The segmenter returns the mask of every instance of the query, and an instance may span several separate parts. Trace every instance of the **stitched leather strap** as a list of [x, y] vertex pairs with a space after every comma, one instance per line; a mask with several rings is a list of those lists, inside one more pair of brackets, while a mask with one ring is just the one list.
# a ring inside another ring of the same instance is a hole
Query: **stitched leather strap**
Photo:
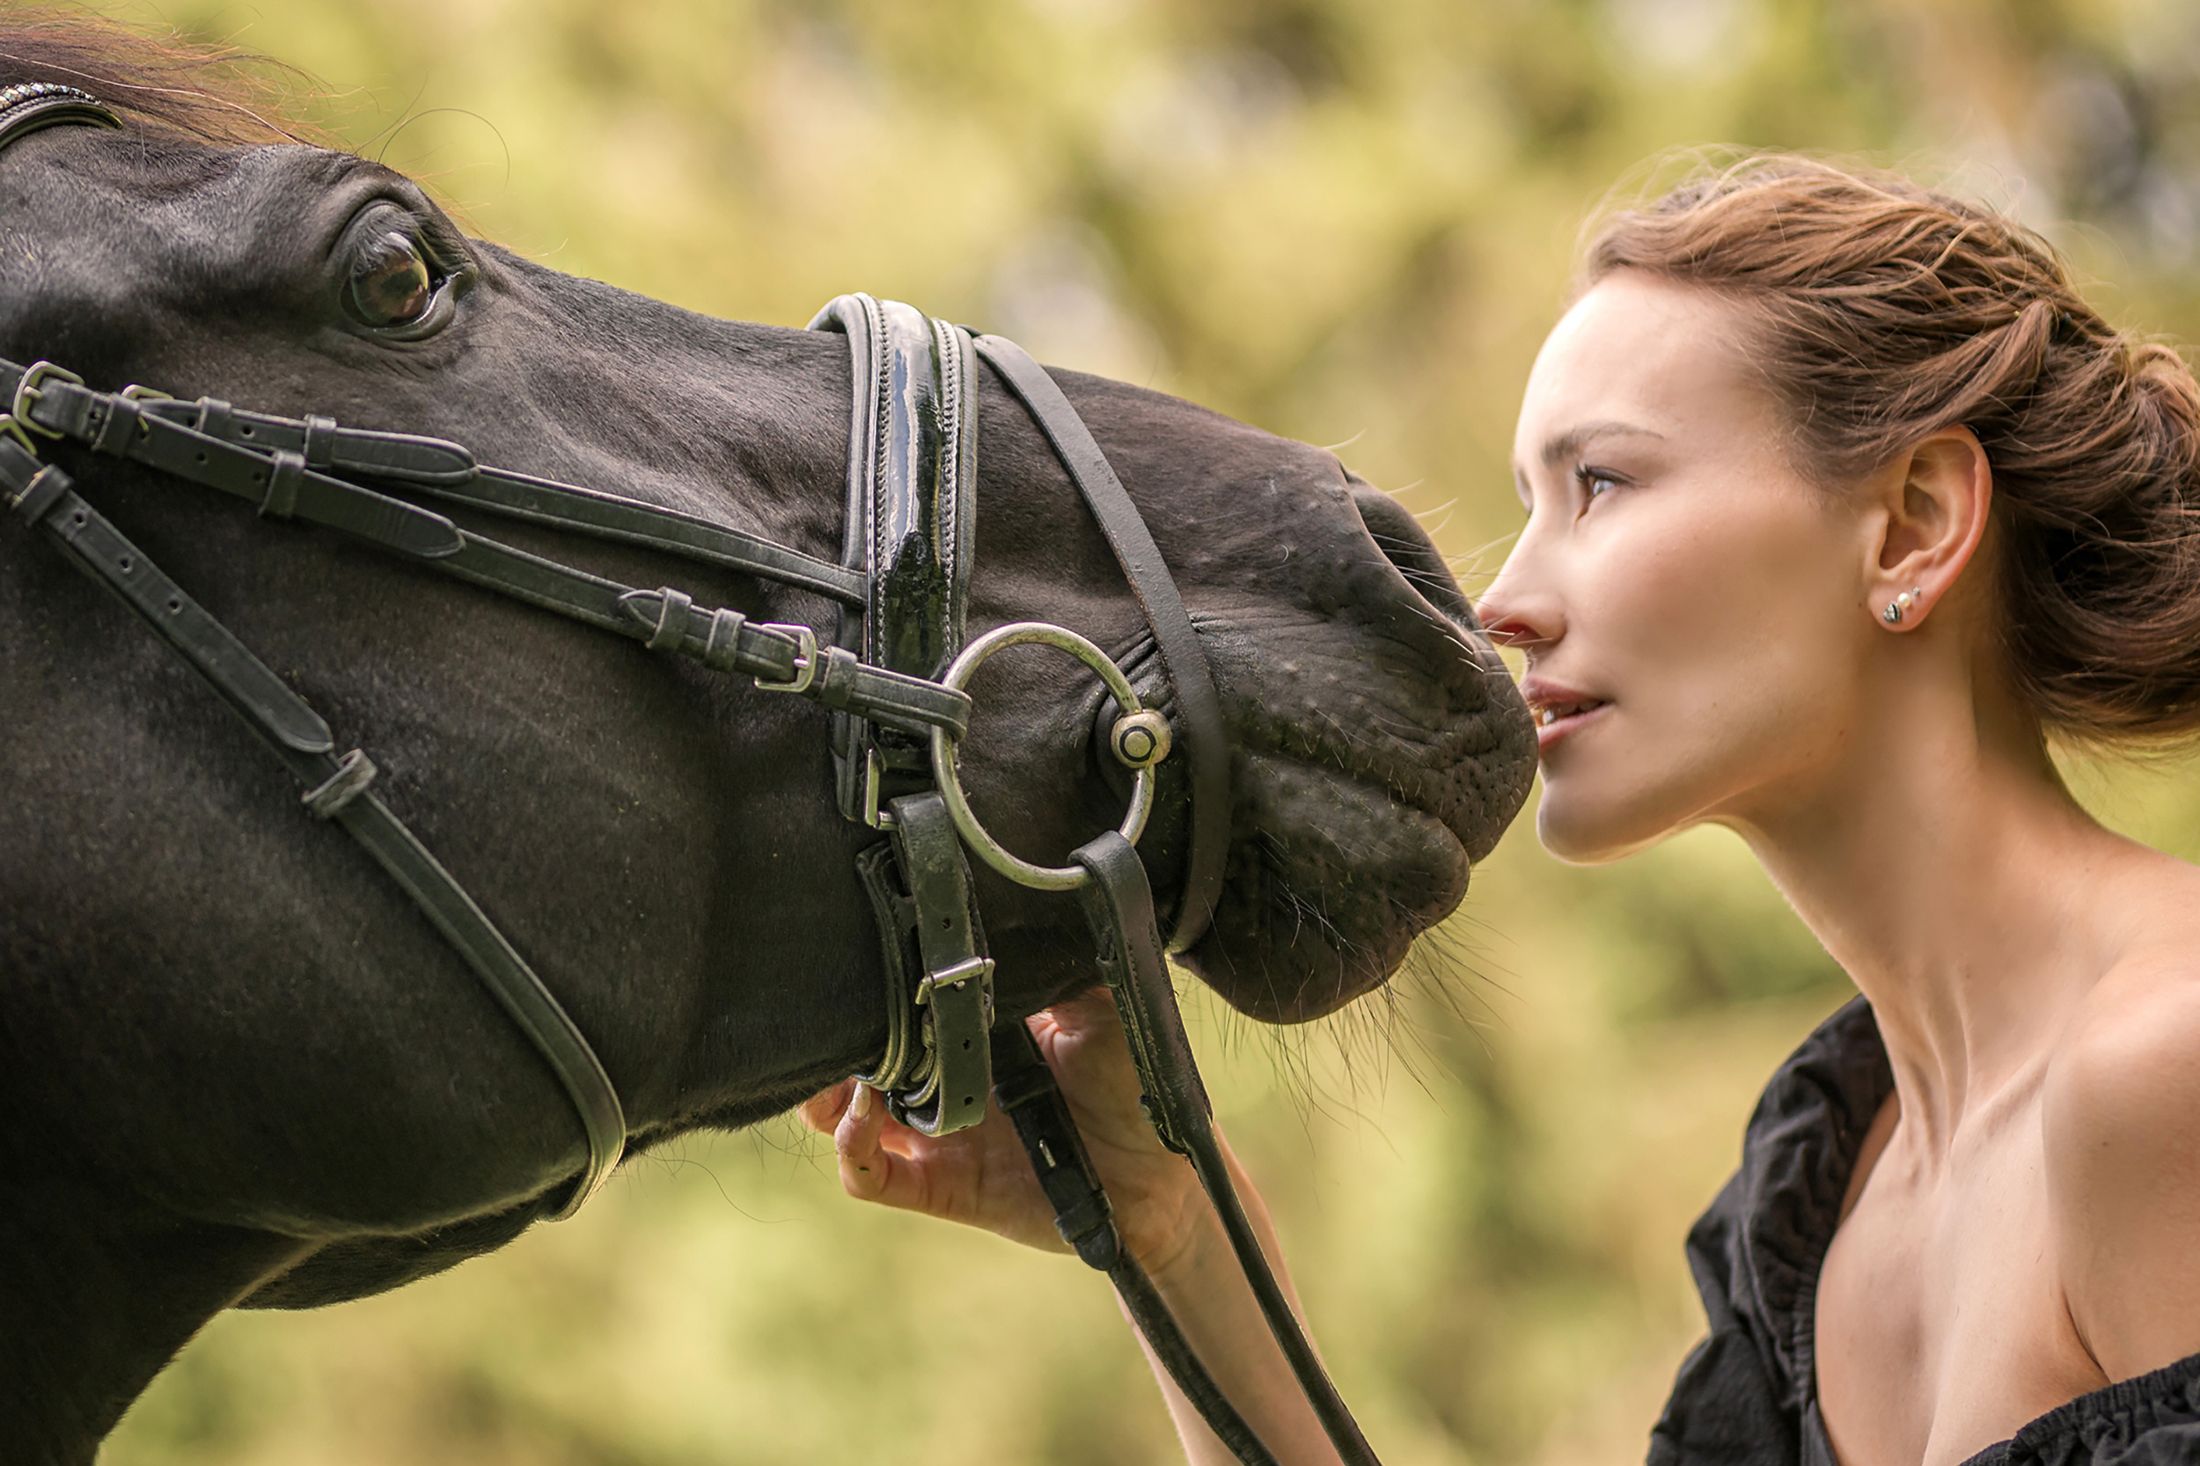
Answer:
[[860, 603], [864, 593], [863, 575], [732, 528], [602, 491], [495, 468], [482, 468], [466, 483], [423, 485], [426, 493], [512, 517], [546, 523], [604, 538], [639, 544], [816, 592], [844, 603]]
[[1217, 1437], [1247, 1466], [1272, 1466], [1276, 1459], [1215, 1384], [1152, 1283], [1122, 1245], [1106, 1194], [1055, 1078], [1021, 1019], [997, 1026], [992, 1035], [995, 1102], [1010, 1119], [1054, 1212], [1057, 1231], [1087, 1265], [1108, 1275], [1144, 1338]]
[[235, 445], [263, 452], [290, 451], [299, 453], [313, 469], [365, 474], [423, 485], [464, 483], [477, 471], [471, 452], [459, 444], [426, 436], [347, 428], [326, 417], [290, 418], [238, 409], [218, 399], [181, 400], [155, 397], [142, 403], [145, 413], [189, 426]]
[[[967, 730], [971, 701], [968, 694], [923, 678], [863, 664], [842, 647], [821, 648], [808, 694], [823, 705], [917, 735], [927, 735], [934, 725], [960, 736]], [[725, 618], [739, 614], [688, 603], [675, 614], [686, 624], [668, 648], [711, 665], [782, 683], [794, 680], [799, 647], [784, 629], [769, 623], [741, 623], [729, 634]], [[536, 586], [544, 597], [560, 600], [553, 608], [631, 636], [633, 626], [649, 627], [656, 636], [667, 594], [688, 598], [672, 589], [635, 590], [598, 580], [627, 614], [629, 626], [594, 621], [603, 600], [594, 578], [544, 560], [530, 567], [520, 553], [498, 545], [503, 569], [483, 576], [484, 584]], [[465, 574], [470, 560], [453, 562], [454, 573]], [[713, 637], [721, 654], [713, 659]]]
[[1117, 832], [1110, 830], [1072, 853], [1072, 860], [1093, 876], [1077, 890], [1104, 979], [1113, 991], [1143, 1089], [1141, 1101], [1163, 1145], [1188, 1156], [1197, 1135], [1211, 1132], [1212, 1110], [1176, 1002], [1158, 932], [1149, 883], [1134, 848]]
[[[335, 744], [328, 725], [214, 618], [177, 586], [73, 490], [71, 478], [58, 465], [44, 464], [11, 441], [0, 437], [0, 485], [15, 491], [12, 504], [18, 515], [44, 531], [70, 561], [123, 600], [285, 757], [325, 756]], [[315, 775], [315, 784], [335, 770], [332, 762], [324, 772], [319, 764], [293, 765]]]
[[[298, 452], [310, 468], [365, 475], [415, 486], [437, 497], [515, 518], [556, 525], [598, 537], [648, 545], [671, 553], [800, 586], [845, 602], [860, 603], [864, 594], [864, 575], [732, 528], [600, 490], [476, 464], [471, 452], [461, 444], [425, 436], [346, 428], [326, 418], [297, 419], [239, 410], [216, 399], [144, 401], [138, 410], [259, 453]], [[305, 450], [317, 425], [325, 445], [319, 458]], [[0, 392], [13, 392], [5, 376], [0, 375]]]
[[920, 1019], [920, 1046], [904, 1037], [899, 1055], [902, 1073], [875, 1071], [868, 1081], [884, 1091], [895, 1116], [924, 1134], [947, 1134], [979, 1123], [992, 1081], [988, 1033], [993, 1024], [993, 971], [969, 885], [967, 861], [943, 800], [936, 789], [892, 801], [888, 857], [871, 854], [865, 864], [867, 885], [878, 902], [881, 931], [894, 933], [887, 952], [890, 1008]]
[[[347, 436], [328, 418], [297, 421], [243, 413], [217, 400], [145, 402], [59, 379], [41, 382], [27, 412], [32, 426], [252, 502], [263, 516], [310, 521], [412, 557], [446, 572], [608, 631], [660, 643], [715, 667], [800, 689], [822, 704], [918, 737], [941, 725], [961, 734], [967, 727], [969, 697], [921, 677], [834, 657], [803, 674], [801, 643], [786, 629], [766, 623], [727, 623], [711, 608], [694, 608], [689, 626], [675, 642], [659, 629], [659, 597], [460, 529], [440, 514], [323, 473], [308, 463], [304, 448], [330, 462], [343, 453], [394, 462], [401, 447], [422, 474], [442, 444], [393, 434]], [[839, 569], [775, 546], [751, 556], [749, 537], [668, 512], [517, 475], [481, 476], [467, 485], [424, 485], [422, 490], [529, 518], [567, 523], [612, 537], [647, 542], [760, 573], [778, 572], [828, 594], [846, 589]], [[0, 362], [0, 395], [11, 395], [27, 369]], [[247, 428], [299, 447], [244, 446]]]
[[1349, 1466], [1380, 1466], [1290, 1308], [1233, 1186], [1213, 1130], [1211, 1105], [1197, 1071], [1154, 924], [1150, 889], [1134, 848], [1112, 830], [1076, 850], [1071, 858], [1094, 877], [1080, 889], [1081, 903], [1099, 950], [1102, 972], [1117, 1000], [1144, 1090], [1142, 1101], [1163, 1143], [1187, 1157], [1222, 1222], [1234, 1252], [1271, 1331], [1335, 1448]]
[[[844, 563], [868, 569], [868, 596], [842, 611], [835, 645], [825, 653], [826, 678], [864, 666], [906, 676], [931, 689], [963, 644], [975, 521], [975, 363], [968, 333], [925, 316], [911, 306], [858, 293], [836, 298], [811, 324], [847, 336], [852, 377]], [[930, 740], [889, 719], [867, 716], [835, 719], [836, 793], [844, 818], [889, 830], [888, 841], [859, 857], [859, 868], [880, 924], [888, 979], [888, 1033], [880, 1061], [863, 1079], [886, 1094], [894, 1115], [924, 1134], [946, 1134], [981, 1121], [991, 1080], [992, 969], [972, 901], [965, 853], [931, 774]]]
[[909, 914], [915, 938], [915, 987], [903, 1000], [924, 1016], [924, 1050], [918, 1090], [888, 1090], [886, 1099], [901, 1122], [934, 1137], [973, 1126], [986, 1117], [986, 1094], [992, 1085], [992, 1049], [986, 1037], [992, 1025], [992, 963], [970, 894], [970, 869], [939, 789], [893, 800], [890, 840], [909, 887]]
[[74, 491], [65, 472], [0, 438], [0, 484], [19, 516], [44, 532], [66, 558], [129, 606], [218, 693], [273, 750], [301, 785], [308, 812], [340, 823], [408, 895], [477, 974], [492, 996], [544, 1057], [582, 1119], [588, 1142], [588, 1164], [557, 1216], [571, 1216], [602, 1183], [623, 1153], [627, 1129], [616, 1090], [590, 1046], [539, 977], [417, 837], [367, 788], [375, 769], [358, 749], [339, 759], [326, 721]]
[[1184, 951], [1206, 931], [1220, 897], [1230, 828], [1230, 754], [1219, 696], [1198, 637], [1173, 578], [1139, 512], [1084, 423], [1044, 369], [1014, 343], [996, 336], [979, 336], [975, 348], [1003, 379], [1042, 429], [1106, 537], [1147, 620], [1174, 693], [1175, 711], [1190, 768], [1192, 829], [1182, 892], [1169, 936], [1169, 951]]
[[[457, 551], [459, 530], [441, 515], [329, 476], [304, 464], [301, 454], [285, 467], [286, 485], [274, 486], [279, 504], [269, 497], [278, 466], [272, 456], [243, 448], [159, 414], [117, 394], [97, 392], [70, 382], [50, 381], [40, 386], [28, 416], [32, 426], [91, 445], [106, 444], [110, 453], [251, 502], [280, 517], [297, 517], [424, 560]], [[109, 418], [119, 414], [132, 422], [130, 432], [108, 433]], [[22, 369], [0, 374], [0, 391], [10, 379], [20, 380]]]

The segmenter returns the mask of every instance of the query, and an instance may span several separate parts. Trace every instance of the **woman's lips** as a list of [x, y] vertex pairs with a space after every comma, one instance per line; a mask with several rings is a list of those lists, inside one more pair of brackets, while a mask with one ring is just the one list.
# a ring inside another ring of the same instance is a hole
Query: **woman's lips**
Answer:
[[1546, 722], [1539, 719], [1537, 725], [1538, 755], [1546, 755], [1562, 739], [1570, 736], [1583, 727], [1596, 721], [1609, 711], [1611, 704], [1599, 702], [1581, 711], [1565, 713]]

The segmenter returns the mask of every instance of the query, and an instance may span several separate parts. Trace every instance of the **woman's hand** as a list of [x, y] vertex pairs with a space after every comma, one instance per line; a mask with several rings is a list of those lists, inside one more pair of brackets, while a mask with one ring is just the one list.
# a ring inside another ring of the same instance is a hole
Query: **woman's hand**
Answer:
[[[1112, 996], [1102, 987], [1027, 1020], [1042, 1055], [1053, 1070], [1112, 1204], [1120, 1238], [1163, 1296], [1195, 1353], [1232, 1402], [1282, 1459], [1312, 1463], [1338, 1460], [1241, 1276], [1230, 1247], [1187, 1162], [1161, 1147], [1139, 1103], [1140, 1085]], [[803, 1103], [799, 1113], [815, 1130], [833, 1132], [844, 1189], [861, 1199], [964, 1223], [1043, 1250], [1067, 1251], [1054, 1228], [1053, 1215], [1009, 1119], [991, 1105], [982, 1124], [946, 1137], [927, 1137], [892, 1120], [876, 1093], [849, 1080]], [[1193, 1466], [1225, 1466], [1237, 1458], [1210, 1433], [1143, 1338], [1142, 1342]], [[1223, 1154], [1259, 1239], [1294, 1307], [1298, 1307], [1266, 1209], [1224, 1145]]]
[[[799, 1113], [814, 1130], [833, 1133], [843, 1188], [853, 1197], [978, 1227], [1042, 1250], [1067, 1251], [1012, 1123], [990, 1102], [984, 1123], [945, 1137], [928, 1137], [895, 1121], [876, 1092], [848, 1080], [804, 1102]], [[1114, 1209], [1121, 1239], [1149, 1273], [1165, 1272], [1210, 1221], [1190, 1166], [1160, 1145], [1138, 1101], [1141, 1088], [1111, 994], [1098, 987], [1027, 1020], [1042, 1055], [1053, 1069]]]

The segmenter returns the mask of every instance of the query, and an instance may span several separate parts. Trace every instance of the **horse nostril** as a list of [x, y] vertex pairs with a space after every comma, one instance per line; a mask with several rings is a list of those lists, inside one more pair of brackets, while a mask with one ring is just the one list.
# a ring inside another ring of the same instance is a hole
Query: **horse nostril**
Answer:
[[1411, 513], [1392, 497], [1356, 479], [1349, 479], [1354, 502], [1370, 538], [1399, 572], [1429, 602], [1463, 625], [1475, 625], [1472, 608], [1435, 544]]

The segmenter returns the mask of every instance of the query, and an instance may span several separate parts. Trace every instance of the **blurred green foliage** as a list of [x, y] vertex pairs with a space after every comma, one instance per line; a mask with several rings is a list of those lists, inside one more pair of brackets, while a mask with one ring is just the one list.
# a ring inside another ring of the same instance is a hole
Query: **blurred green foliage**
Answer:
[[[106, 12], [280, 57], [316, 79], [304, 115], [430, 184], [473, 228], [547, 263], [719, 314], [797, 325], [833, 293], [860, 287], [1014, 335], [1047, 359], [1145, 382], [1343, 453], [1425, 516], [1471, 589], [1494, 569], [1518, 520], [1505, 466], [1519, 384], [1564, 295], [1580, 224], [1615, 187], [1635, 193], [1679, 167], [1667, 150], [1701, 144], [1802, 147], [1890, 163], [2018, 211], [2065, 246], [2113, 319], [2179, 340], [2200, 338], [2200, 277], [2188, 265], [2200, 214], [2200, 12], [2171, 0], [1061, 0], [373, 0], [150, 0]], [[1695, 833], [1610, 870], [1570, 870], [1541, 855], [1525, 818], [1378, 1010], [1270, 1034], [1192, 998], [1225, 1124], [1271, 1201], [1327, 1357], [1389, 1463], [1636, 1460], [1677, 1361], [1702, 1326], [1679, 1250], [1684, 1229], [1732, 1165], [1742, 1124], [1769, 1069], [1849, 989], [1731, 838]], [[306, 1315], [225, 1315], [136, 1407], [105, 1456], [111, 1466], [759, 1462], [1169, 1460], [1173, 1437], [1104, 1286], [1069, 1262], [841, 1199], [825, 1149], [784, 1122], [736, 1137], [699, 1137], [635, 1164], [579, 1219], [395, 1295]], [[2194, 764], [2073, 763], [2078, 786], [2109, 821], [2189, 858], [2200, 855]]]

